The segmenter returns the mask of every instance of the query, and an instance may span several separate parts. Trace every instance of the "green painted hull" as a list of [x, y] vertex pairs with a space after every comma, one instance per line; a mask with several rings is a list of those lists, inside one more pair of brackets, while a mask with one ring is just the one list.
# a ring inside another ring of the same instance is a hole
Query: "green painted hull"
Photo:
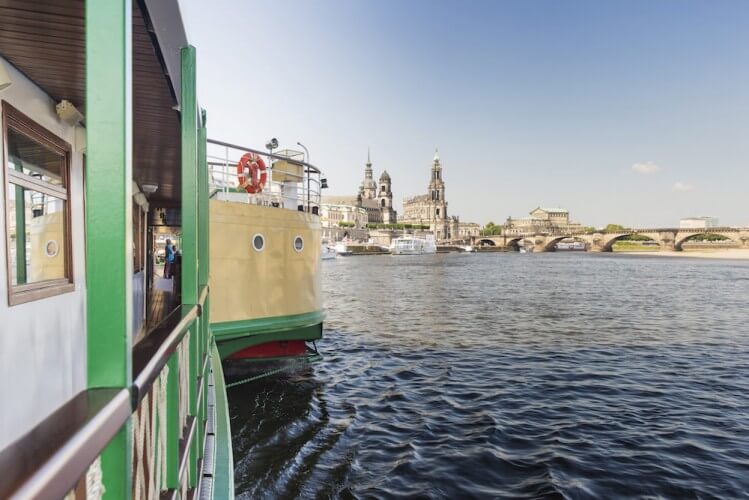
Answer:
[[315, 312], [293, 315], [218, 323], [211, 324], [211, 326], [221, 359], [225, 359], [232, 354], [248, 347], [274, 341], [303, 340], [308, 341], [317, 340], [322, 338], [324, 314], [321, 310]]

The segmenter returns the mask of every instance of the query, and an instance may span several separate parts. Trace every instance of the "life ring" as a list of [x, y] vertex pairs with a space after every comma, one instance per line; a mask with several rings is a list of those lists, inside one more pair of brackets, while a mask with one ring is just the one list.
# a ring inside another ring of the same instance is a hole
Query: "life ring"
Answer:
[[247, 152], [241, 158], [237, 165], [237, 171], [240, 187], [245, 189], [248, 193], [252, 194], [261, 193], [267, 181], [267, 175], [266, 166], [262, 158], [255, 153]]

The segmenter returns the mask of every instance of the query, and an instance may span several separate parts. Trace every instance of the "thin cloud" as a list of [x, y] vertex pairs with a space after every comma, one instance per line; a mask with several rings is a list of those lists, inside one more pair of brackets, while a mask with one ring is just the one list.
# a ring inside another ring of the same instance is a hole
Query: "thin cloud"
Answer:
[[673, 185], [672, 190], [675, 191], [683, 192], [688, 191], [692, 191], [694, 188], [694, 186], [680, 182], [677, 182]]
[[636, 172], [641, 174], [646, 175], [652, 174], [660, 170], [660, 167], [652, 161], [648, 161], [646, 162], [639, 162], [632, 165], [632, 170]]

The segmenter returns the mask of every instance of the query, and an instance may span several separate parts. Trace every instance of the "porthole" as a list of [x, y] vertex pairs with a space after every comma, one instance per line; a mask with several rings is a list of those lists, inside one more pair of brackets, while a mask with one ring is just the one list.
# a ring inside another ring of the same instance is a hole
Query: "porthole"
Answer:
[[293, 243], [295, 251], [300, 252], [303, 250], [304, 246], [304, 242], [302, 237], [298, 235], [294, 238], [294, 243]]
[[258, 233], [253, 236], [252, 241], [252, 245], [255, 251], [256, 251], [260, 252], [264, 250], [265, 244], [265, 240], [263, 235]]
[[45, 248], [45, 252], [47, 256], [48, 257], [52, 258], [57, 256], [59, 252], [59, 246], [56, 240], [51, 240], [46, 243]]

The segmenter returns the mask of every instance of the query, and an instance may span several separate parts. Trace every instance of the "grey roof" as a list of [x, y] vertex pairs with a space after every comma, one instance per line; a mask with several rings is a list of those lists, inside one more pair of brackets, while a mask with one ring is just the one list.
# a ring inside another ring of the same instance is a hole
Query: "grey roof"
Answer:
[[540, 209], [540, 210], [544, 211], [548, 213], [568, 213], [568, 210], [562, 208], [552, 207], [537, 207], [537, 208], [532, 211], [532, 212]]

